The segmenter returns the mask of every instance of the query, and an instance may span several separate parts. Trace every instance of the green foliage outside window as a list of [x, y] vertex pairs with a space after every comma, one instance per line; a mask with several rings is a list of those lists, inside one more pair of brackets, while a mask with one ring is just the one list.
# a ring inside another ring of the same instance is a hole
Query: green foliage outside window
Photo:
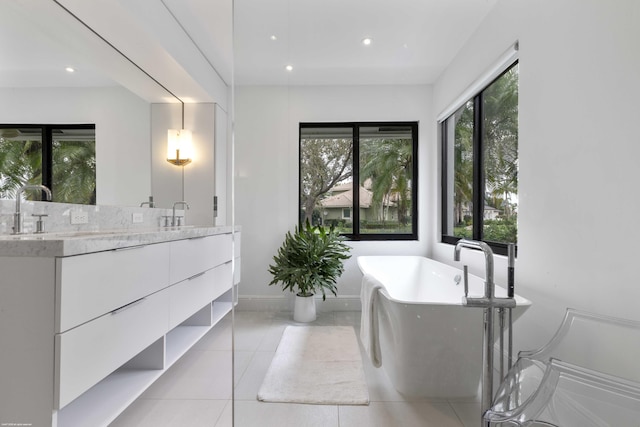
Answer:
[[[443, 235], [502, 243], [517, 242], [518, 172], [518, 65], [516, 64], [493, 82], [475, 97], [464, 105], [445, 121], [446, 144], [453, 144], [452, 161], [453, 172], [448, 179], [453, 181], [451, 188], [453, 196], [447, 209], [449, 217], [444, 219]], [[474, 221], [480, 221], [474, 208], [474, 200], [478, 201], [478, 195], [473, 192], [484, 191], [481, 198], [482, 226], [479, 235], [474, 233]], [[474, 176], [478, 177], [478, 166], [482, 172], [481, 188], [474, 188]], [[476, 153], [474, 143], [476, 136], [479, 140], [482, 153]], [[482, 154], [483, 162], [479, 166], [477, 157]], [[477, 116], [481, 117], [481, 123], [476, 123]]]
[[87, 204], [96, 205], [96, 170], [95, 143], [82, 141], [60, 141], [54, 142], [53, 157], [53, 201], [66, 203]]
[[415, 153], [417, 149], [417, 122], [391, 122], [371, 123], [300, 124], [300, 224], [308, 221], [314, 225], [334, 226], [341, 234], [352, 234], [354, 238], [376, 238], [375, 235], [383, 235], [387, 238], [416, 238], [415, 200], [417, 193], [415, 179], [417, 172]]
[[[50, 167], [51, 171], [51, 182], [47, 182], [43, 174], [43, 138], [38, 129], [28, 128], [22, 133], [15, 129], [1, 128], [0, 133], [0, 199], [15, 199], [17, 191], [20, 187], [29, 184], [44, 184], [51, 188], [53, 197], [52, 201], [56, 202], [80, 204], [96, 204], [96, 162], [94, 129], [87, 129], [87, 138], [76, 138], [52, 137], [51, 146], [52, 159]], [[32, 200], [39, 200], [38, 192], [29, 192], [24, 196]], [[62, 134], [65, 128], [60, 128]]]

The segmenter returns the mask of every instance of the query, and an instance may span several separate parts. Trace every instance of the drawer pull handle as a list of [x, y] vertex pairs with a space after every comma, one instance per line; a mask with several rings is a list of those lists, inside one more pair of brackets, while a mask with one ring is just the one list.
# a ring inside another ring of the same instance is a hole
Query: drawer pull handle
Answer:
[[201, 272], [192, 276], [187, 279], [187, 280], [191, 280], [199, 277], [205, 274], [207, 272], [205, 271], [203, 272]]
[[114, 252], [130, 250], [139, 249], [141, 249], [147, 246], [148, 245], [137, 245], [135, 246], [131, 246], [127, 247], [117, 248], [113, 249]]
[[144, 297], [124, 305], [118, 308], [111, 311], [110, 313], [113, 315], [118, 314], [118, 313], [127, 309], [142, 302], [146, 297]]

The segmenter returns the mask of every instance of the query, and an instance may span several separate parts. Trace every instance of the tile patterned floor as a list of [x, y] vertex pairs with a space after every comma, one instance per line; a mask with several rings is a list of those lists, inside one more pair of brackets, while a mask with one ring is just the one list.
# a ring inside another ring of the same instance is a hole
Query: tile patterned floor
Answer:
[[[479, 427], [480, 404], [476, 401], [413, 399], [406, 399], [394, 389], [383, 370], [375, 368], [363, 357], [371, 403], [367, 406], [336, 406], [269, 403], [257, 402], [256, 396], [286, 326], [294, 323], [289, 312], [266, 312], [236, 311], [234, 333], [235, 355], [235, 403], [231, 402], [231, 323], [229, 315], [205, 336], [119, 417], [112, 423], [111, 427], [205, 427], [231, 427], [234, 418], [234, 427], [284, 427], [288, 426], [351, 427], [419, 427]], [[359, 333], [359, 312], [320, 313], [314, 325], [354, 326]]]

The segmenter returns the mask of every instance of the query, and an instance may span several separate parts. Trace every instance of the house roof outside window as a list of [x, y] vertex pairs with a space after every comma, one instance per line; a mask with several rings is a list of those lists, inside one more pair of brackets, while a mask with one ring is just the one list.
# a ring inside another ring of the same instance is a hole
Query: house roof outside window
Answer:
[[[330, 192], [331, 195], [321, 200], [319, 203], [323, 208], [344, 208], [353, 206], [353, 190], [352, 182], [339, 184], [332, 188]], [[373, 192], [363, 186], [359, 186], [359, 202], [360, 208], [371, 208], [373, 197]], [[385, 202], [385, 206], [395, 206], [395, 202]], [[367, 184], [365, 181], [365, 187]]]

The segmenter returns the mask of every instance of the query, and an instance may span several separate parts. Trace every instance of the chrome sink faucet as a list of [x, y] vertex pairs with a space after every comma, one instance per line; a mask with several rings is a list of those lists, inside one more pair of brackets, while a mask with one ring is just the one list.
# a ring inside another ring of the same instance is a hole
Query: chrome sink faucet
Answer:
[[148, 205], [149, 208], [154, 208], [155, 206], [154, 199], [153, 201], [153, 196], [149, 196], [149, 200], [141, 203], [140, 206], [141, 207], [145, 206], [143, 205]]
[[18, 189], [16, 196], [16, 209], [14, 215], [14, 219], [13, 234], [19, 234], [23, 233], [23, 215], [21, 209], [21, 198], [22, 194], [27, 190], [37, 190], [44, 191], [46, 195], [46, 200], [51, 201], [52, 195], [50, 189], [43, 185], [25, 185]]
[[176, 226], [185, 225], [183, 224], [179, 224], [179, 222], [180, 216], [176, 217], [176, 206], [179, 205], [183, 205], [184, 208], [188, 210], [189, 206], [187, 202], [185, 201], [178, 201], [173, 204], [173, 210], [171, 226]]

